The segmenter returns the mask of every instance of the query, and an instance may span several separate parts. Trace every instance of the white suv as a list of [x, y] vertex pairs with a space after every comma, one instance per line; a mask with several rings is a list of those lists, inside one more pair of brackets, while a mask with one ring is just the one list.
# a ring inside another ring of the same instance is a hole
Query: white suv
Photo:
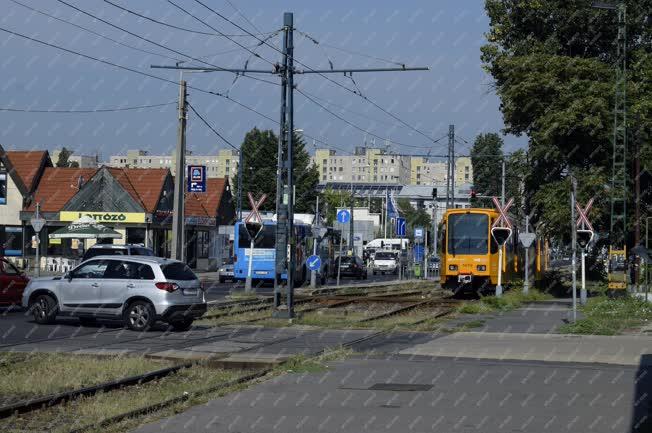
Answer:
[[168, 322], [177, 330], [189, 329], [194, 319], [203, 315], [207, 309], [203, 290], [197, 277], [186, 264], [175, 260], [144, 256], [98, 256], [86, 261], [61, 277], [37, 278], [30, 281], [23, 293], [22, 305], [30, 310], [36, 322], [41, 324], [52, 323], [58, 314], [79, 317], [83, 324], [100, 318], [121, 319], [128, 328], [137, 331], [147, 330], [158, 320]]

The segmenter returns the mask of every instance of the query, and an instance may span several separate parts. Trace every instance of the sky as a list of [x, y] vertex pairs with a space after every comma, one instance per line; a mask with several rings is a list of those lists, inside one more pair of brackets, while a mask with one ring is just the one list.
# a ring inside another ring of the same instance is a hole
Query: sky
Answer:
[[[68, 113], [0, 111], [0, 143], [7, 149], [54, 149], [63, 146], [82, 154], [99, 154], [102, 161], [131, 149], [142, 149], [154, 154], [170, 154], [177, 141], [178, 70], [152, 69], [150, 65], [170, 65], [183, 60], [185, 65], [206, 66], [201, 60], [219, 67], [271, 70], [280, 59], [280, 35], [267, 35], [280, 29], [284, 12], [294, 12], [296, 69], [357, 68], [394, 67], [398, 64], [430, 67], [429, 71], [356, 73], [350, 78], [340, 74], [296, 75], [295, 127], [304, 130], [309, 149], [330, 147], [341, 153], [365, 144], [382, 145], [388, 139], [392, 151], [408, 154], [445, 154], [448, 139], [432, 142], [447, 135], [450, 123], [456, 125], [457, 153], [466, 155], [477, 133], [502, 131], [503, 126], [498, 99], [491, 88], [491, 78], [481, 69], [480, 52], [489, 23], [481, 0], [381, 1], [199, 0], [246, 31], [240, 29], [202, 6], [197, 0], [61, 0], [0, 0], [4, 12], [0, 22], [0, 76], [1, 108], [19, 110], [96, 110], [157, 105], [149, 108], [114, 112]], [[255, 79], [225, 72], [183, 73], [189, 87], [188, 99], [192, 107], [224, 138], [238, 148], [246, 132], [254, 127], [278, 131], [280, 91], [276, 74], [251, 74]], [[193, 111], [189, 112], [187, 146], [194, 154], [211, 154], [230, 146], [212, 132]], [[131, 69], [126, 70], [9, 34], [7, 30]], [[112, 3], [185, 30], [177, 29], [151, 22], [115, 7]], [[21, 6], [17, 2], [113, 39], [112, 41]], [[505, 136], [507, 151], [526, 145], [527, 138]], [[83, 13], [95, 16], [137, 35], [133, 36]], [[178, 6], [201, 19], [204, 24], [182, 11]], [[269, 47], [259, 42], [269, 36]], [[224, 96], [208, 94], [201, 90], [217, 92]], [[162, 78], [146, 77], [134, 71]]]

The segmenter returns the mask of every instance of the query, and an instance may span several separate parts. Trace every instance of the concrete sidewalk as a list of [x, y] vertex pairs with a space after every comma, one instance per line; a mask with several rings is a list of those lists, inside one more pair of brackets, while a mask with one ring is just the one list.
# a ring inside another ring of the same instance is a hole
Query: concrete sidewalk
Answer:
[[638, 366], [643, 362], [647, 365], [652, 365], [652, 357], [643, 355], [652, 354], [652, 337], [644, 336], [600, 336], [518, 333], [468, 332], [460, 332], [401, 349], [399, 353], [405, 355], [420, 355], [436, 357], [470, 358], [477, 359], [539, 361], [583, 363], [597, 363]]

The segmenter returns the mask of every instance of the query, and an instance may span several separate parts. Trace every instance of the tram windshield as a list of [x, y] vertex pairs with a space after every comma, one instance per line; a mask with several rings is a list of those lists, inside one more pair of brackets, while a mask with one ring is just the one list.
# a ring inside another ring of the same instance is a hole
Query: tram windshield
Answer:
[[487, 254], [489, 241], [488, 216], [484, 214], [453, 214], [448, 217], [448, 254], [457, 255]]

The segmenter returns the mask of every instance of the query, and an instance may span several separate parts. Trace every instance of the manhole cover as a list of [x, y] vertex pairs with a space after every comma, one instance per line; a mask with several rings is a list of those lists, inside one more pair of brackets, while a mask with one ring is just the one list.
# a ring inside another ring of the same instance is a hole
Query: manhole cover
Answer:
[[409, 391], [429, 391], [433, 385], [427, 384], [412, 384], [390, 383], [377, 383], [370, 387], [369, 390], [390, 391], [408, 392]]

